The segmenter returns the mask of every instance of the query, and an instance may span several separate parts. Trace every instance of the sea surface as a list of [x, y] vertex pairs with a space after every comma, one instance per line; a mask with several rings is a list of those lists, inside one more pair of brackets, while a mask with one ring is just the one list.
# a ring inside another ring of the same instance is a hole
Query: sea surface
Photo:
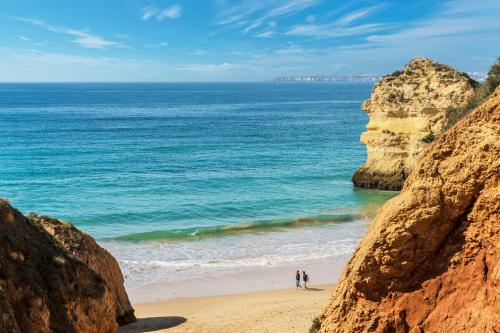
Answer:
[[368, 119], [359, 106], [370, 95], [371, 83], [332, 83], [213, 83], [125, 84], [0, 84], [0, 173], [0, 194], [25, 213], [32, 211], [70, 221], [94, 237], [117, 258], [126, 276], [127, 287], [132, 288], [151, 283], [216, 275], [264, 267], [295, 266], [351, 253], [366, 229], [367, 222], [378, 207], [395, 193], [354, 189], [350, 180], [352, 174], [365, 160], [365, 148], [358, 141]]

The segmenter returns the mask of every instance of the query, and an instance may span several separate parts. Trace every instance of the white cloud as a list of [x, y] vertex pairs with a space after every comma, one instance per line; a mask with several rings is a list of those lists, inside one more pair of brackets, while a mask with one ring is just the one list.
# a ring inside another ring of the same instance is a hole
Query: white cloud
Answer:
[[174, 19], [180, 17], [182, 12], [182, 6], [178, 5], [173, 5], [171, 6], [166, 8], [158, 14], [157, 19], [161, 21], [166, 18], [169, 18]]
[[227, 6], [223, 3], [223, 8], [220, 10], [215, 23], [218, 25], [223, 25], [234, 24], [243, 20], [248, 20], [249, 16], [267, 7], [266, 2], [260, 1], [245, 0], [233, 6]]
[[143, 8], [142, 9], [142, 17], [141, 15], [142, 20], [146, 21], [150, 19], [152, 17], [156, 15], [160, 12], [160, 9], [159, 9], [153, 5], [150, 5]]
[[373, 23], [353, 26], [352, 23], [360, 19], [367, 17], [368, 15], [381, 7], [381, 5], [377, 5], [369, 7], [363, 8], [351, 12], [330, 23], [320, 24], [315, 23], [316, 17], [310, 14], [306, 19], [309, 24], [298, 24], [291, 27], [286, 33], [288, 35], [295, 36], [319, 38], [335, 38], [348, 36], [361, 35], [376, 32], [389, 27], [387, 24], [379, 23]]
[[31, 41], [31, 39], [25, 36], [18, 36], [18, 38], [24, 41]]
[[75, 65], [98, 66], [114, 66], [119, 67], [140, 66], [146, 63], [151, 63], [151, 60], [141, 60], [130, 58], [100, 57], [95, 57], [71, 54], [46, 52], [34, 49], [21, 49], [0, 47], [0, 51], [9, 57], [29, 62], [30, 63], [36, 63], [56, 65]]
[[390, 26], [383, 24], [367, 24], [349, 27], [340, 27], [335, 23], [333, 24], [308, 24], [296, 25], [290, 28], [286, 33], [286, 35], [295, 36], [319, 38], [336, 38], [348, 36], [360, 35], [364, 35], [382, 30], [387, 28]]
[[105, 49], [109, 47], [113, 47], [120, 46], [120, 44], [115, 42], [106, 40], [97, 36], [89, 34], [85, 31], [71, 30], [67, 30], [66, 34], [72, 35], [77, 38], [71, 41], [83, 47], [88, 48], [101, 49]]
[[248, 32], [257, 28], [261, 26], [263, 22], [263, 20], [262, 19], [258, 19], [252, 23], [243, 30], [244, 33], [248, 33]]
[[150, 5], [145, 7], [141, 9], [141, 14], [142, 12], [141, 19], [147, 21], [155, 16], [158, 21], [162, 21], [167, 18], [174, 19], [180, 17], [182, 13], [182, 5], [175, 4], [168, 7], [163, 9], [163, 10], [154, 5]]
[[272, 30], [268, 30], [270, 31], [266, 31], [258, 33], [254, 35], [255, 37], [264, 38], [269, 38], [271, 37], [276, 33]]
[[224, 6], [220, 12], [216, 20], [216, 25], [228, 25], [234, 27], [247, 26], [243, 29], [243, 33], [247, 33], [260, 27], [268, 21], [284, 16], [292, 15], [312, 6], [319, 4], [322, 0], [284, 0], [266, 1], [244, 0], [233, 6]]
[[376, 5], [371, 7], [359, 9], [343, 16], [336, 21], [337, 24], [341, 26], [347, 25], [355, 21], [363, 18], [367, 16], [374, 11], [380, 8], [381, 7], [380, 5]]
[[79, 30], [71, 29], [63, 27], [58, 27], [50, 25], [40, 20], [29, 18], [19, 17], [15, 17], [16, 20], [28, 23], [42, 27], [49, 31], [60, 34], [65, 34], [76, 38], [71, 41], [85, 48], [104, 49], [111, 47], [123, 47], [123, 45], [119, 43], [113, 41], [107, 40], [95, 35], [90, 34], [87, 29], [83, 30]]
[[430, 18], [417, 21], [409, 24], [403, 29], [388, 34], [367, 36], [366, 40], [371, 43], [382, 45], [389, 45], [413, 43], [426, 39], [433, 38], [451, 36], [464, 36], [470, 34], [486, 34], [490, 32], [500, 30], [500, 3], [497, 1], [484, 0], [484, 2], [472, 2], [464, 0], [456, 0], [446, 3], [442, 10]]
[[321, 1], [317, 0], [289, 0], [280, 6], [274, 8], [269, 11], [266, 16], [271, 17], [275, 17], [285, 15], [294, 14], [314, 5], [316, 5]]

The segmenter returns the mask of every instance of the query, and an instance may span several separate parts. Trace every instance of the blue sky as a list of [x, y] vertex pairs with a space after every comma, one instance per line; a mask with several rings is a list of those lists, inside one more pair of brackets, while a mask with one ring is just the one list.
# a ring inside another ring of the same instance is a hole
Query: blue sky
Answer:
[[463, 71], [486, 71], [500, 53], [500, 0], [450, 0], [446, 1], [424, 0], [403, 1], [341, 0], [150, 0], [92, 0], [78, 1], [56, 0], [1, 0], [0, 5], [0, 81], [258, 81], [284, 75], [377, 74], [392, 72], [415, 56], [426, 56], [451, 65]]

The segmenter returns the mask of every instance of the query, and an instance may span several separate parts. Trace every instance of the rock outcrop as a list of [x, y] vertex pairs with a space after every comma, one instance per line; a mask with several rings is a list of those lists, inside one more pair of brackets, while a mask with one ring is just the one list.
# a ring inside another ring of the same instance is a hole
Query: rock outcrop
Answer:
[[356, 171], [352, 178], [354, 185], [358, 187], [391, 190], [400, 190], [405, 180], [412, 170], [416, 160], [433, 138], [440, 135], [447, 123], [449, 109], [464, 106], [473, 95], [478, 84], [465, 75], [448, 66], [420, 57], [413, 60], [405, 66], [403, 70], [384, 77], [374, 87], [370, 99], [364, 102], [362, 108], [368, 114], [370, 119], [367, 125], [367, 131], [361, 135], [361, 142], [365, 144], [367, 149], [367, 159], [364, 165]]
[[123, 277], [116, 261], [107, 251], [103, 249], [88, 235], [80, 231], [68, 223], [46, 217], [24, 216], [6, 201], [0, 199], [0, 332], [82, 332], [97, 333], [116, 332], [119, 325], [135, 321], [134, 313], [123, 285]]
[[431, 144], [417, 162], [401, 193], [383, 206], [371, 224], [367, 233], [344, 270], [334, 292], [331, 302], [320, 318], [320, 332], [409, 332], [413, 333], [446, 332], [500, 332], [500, 87], [493, 96]]

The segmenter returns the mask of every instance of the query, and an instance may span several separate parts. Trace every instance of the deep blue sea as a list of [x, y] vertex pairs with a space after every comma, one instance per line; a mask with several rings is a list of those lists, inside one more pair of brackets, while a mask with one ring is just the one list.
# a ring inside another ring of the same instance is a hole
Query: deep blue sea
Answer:
[[174, 270], [177, 277], [193, 277], [208, 272], [223, 273], [261, 266], [279, 266], [299, 260], [318, 260], [352, 251], [365, 229], [367, 215], [394, 193], [353, 189], [350, 179], [353, 173], [365, 160], [365, 148], [358, 141], [368, 119], [359, 106], [370, 95], [371, 83], [334, 83], [223, 83], [115, 84], [0, 84], [0, 138], [2, 145], [0, 152], [0, 194], [25, 213], [32, 211], [70, 221], [94, 237], [117, 257], [125, 273], [132, 276], [131, 286], [167, 279]]

